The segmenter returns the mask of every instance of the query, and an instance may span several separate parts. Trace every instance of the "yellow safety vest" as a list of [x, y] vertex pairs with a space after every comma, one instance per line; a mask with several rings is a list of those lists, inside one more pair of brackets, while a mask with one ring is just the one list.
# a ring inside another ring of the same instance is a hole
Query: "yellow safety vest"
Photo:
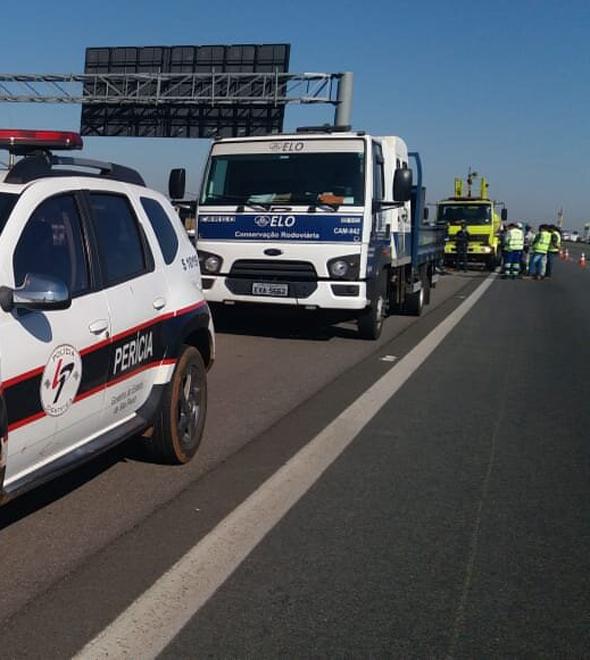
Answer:
[[547, 254], [551, 243], [551, 232], [546, 230], [542, 230], [537, 236], [533, 245], [533, 252], [544, 254]]
[[524, 246], [524, 234], [522, 230], [518, 228], [514, 228], [508, 231], [506, 246], [509, 251], [519, 251], [523, 250]]
[[559, 232], [557, 231], [552, 231], [552, 236], [556, 237], [554, 242], [552, 241], [549, 248], [549, 252], [555, 252], [555, 253], [559, 252], [561, 243], [561, 236]]

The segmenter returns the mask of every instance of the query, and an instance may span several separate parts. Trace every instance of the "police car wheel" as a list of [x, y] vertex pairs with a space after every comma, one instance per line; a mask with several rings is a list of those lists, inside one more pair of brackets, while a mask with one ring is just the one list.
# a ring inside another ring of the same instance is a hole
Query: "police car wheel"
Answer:
[[171, 381], [164, 395], [160, 415], [154, 427], [154, 432], [149, 445], [153, 456], [157, 461], [173, 464], [183, 464], [189, 462], [197, 451], [202, 439], [207, 409], [207, 393], [206, 370], [201, 355], [195, 347], [185, 346], [178, 361]]

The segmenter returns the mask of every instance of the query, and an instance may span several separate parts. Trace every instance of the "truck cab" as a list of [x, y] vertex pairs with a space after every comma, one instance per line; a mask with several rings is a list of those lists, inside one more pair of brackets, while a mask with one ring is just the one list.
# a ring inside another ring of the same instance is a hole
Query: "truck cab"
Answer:
[[213, 143], [205, 172], [197, 210], [197, 247], [203, 275], [203, 288], [208, 301], [215, 303], [253, 303], [263, 305], [283, 305], [305, 309], [339, 311], [358, 320], [362, 336], [376, 338], [389, 306], [389, 291], [396, 269], [412, 263], [411, 210], [412, 178], [407, 147], [402, 139], [394, 136], [376, 137], [360, 132], [313, 129], [296, 133], [261, 137], [220, 139]]
[[437, 224], [447, 227], [447, 241], [445, 247], [445, 264], [454, 266], [457, 251], [454, 237], [465, 223], [469, 236], [467, 258], [469, 262], [482, 264], [492, 271], [499, 265], [502, 251], [500, 235], [502, 221], [506, 219], [506, 212], [504, 208], [499, 215], [496, 203], [489, 198], [487, 181], [482, 176], [481, 183], [481, 188], [479, 196], [471, 196], [471, 186], [469, 182], [468, 196], [462, 196], [462, 181], [458, 178], [455, 183], [455, 196], [440, 201], [437, 206]]

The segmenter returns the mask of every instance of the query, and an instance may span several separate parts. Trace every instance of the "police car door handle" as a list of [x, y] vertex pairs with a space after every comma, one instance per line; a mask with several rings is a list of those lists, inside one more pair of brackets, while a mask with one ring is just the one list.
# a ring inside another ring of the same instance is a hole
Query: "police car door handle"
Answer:
[[153, 302], [153, 306], [156, 310], [160, 310], [166, 306], [166, 299], [162, 297], [157, 297]]
[[93, 334], [98, 335], [103, 333], [108, 330], [109, 324], [108, 319], [99, 319], [94, 321], [89, 324], [89, 331]]

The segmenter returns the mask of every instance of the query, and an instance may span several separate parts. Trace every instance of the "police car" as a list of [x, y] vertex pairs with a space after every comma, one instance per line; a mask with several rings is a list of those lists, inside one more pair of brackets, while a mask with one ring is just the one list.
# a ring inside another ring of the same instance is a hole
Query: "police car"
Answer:
[[[147, 188], [137, 171], [114, 164], [56, 155], [54, 151], [82, 148], [80, 135], [67, 132], [0, 130], [0, 148], [9, 149], [11, 165], [0, 177], [0, 503], [43, 482], [131, 436], [138, 436], [155, 459], [170, 463], [187, 463], [197, 451], [204, 427], [207, 404], [206, 372], [214, 360], [214, 330], [202, 292], [198, 256], [173, 208], [164, 196]], [[170, 185], [183, 187], [182, 171], [176, 171]]]

